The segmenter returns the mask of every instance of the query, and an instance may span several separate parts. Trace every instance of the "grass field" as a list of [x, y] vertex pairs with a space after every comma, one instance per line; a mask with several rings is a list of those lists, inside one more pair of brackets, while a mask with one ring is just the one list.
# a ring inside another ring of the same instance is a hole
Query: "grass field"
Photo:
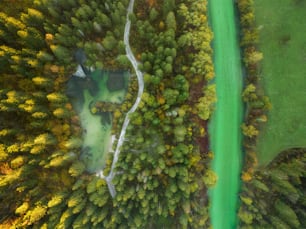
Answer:
[[260, 49], [264, 55], [264, 59], [262, 63], [262, 70], [260, 82], [266, 93], [270, 99], [273, 107], [268, 114], [268, 122], [262, 128], [259, 137], [257, 147], [259, 162], [262, 166], [267, 163], [283, 150], [293, 147], [306, 147], [306, 0], [255, 0], [255, 12], [256, 22], [260, 29]]

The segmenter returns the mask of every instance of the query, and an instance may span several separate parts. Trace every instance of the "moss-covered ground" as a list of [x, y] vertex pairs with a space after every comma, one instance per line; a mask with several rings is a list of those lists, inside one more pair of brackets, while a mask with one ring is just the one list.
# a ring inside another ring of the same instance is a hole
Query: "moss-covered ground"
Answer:
[[288, 148], [295, 147], [306, 147], [306, 120], [305, 116], [306, 112], [306, 70], [305, 66], [306, 62], [306, 13], [306, 1], [298, 0], [284, 0], [274, 1], [258, 0], [254, 1], [256, 22], [259, 28], [260, 44], [260, 49], [263, 53], [264, 57], [261, 68], [261, 76], [260, 83], [272, 103], [272, 107], [268, 114], [268, 121], [262, 128], [259, 137], [257, 147], [258, 156], [260, 164], [266, 164], [276, 156], [280, 152]]

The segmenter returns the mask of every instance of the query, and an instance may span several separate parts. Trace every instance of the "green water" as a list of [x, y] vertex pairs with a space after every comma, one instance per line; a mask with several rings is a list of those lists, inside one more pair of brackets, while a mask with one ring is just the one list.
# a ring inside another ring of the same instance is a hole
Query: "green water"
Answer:
[[82, 158], [86, 165], [87, 171], [93, 172], [100, 168], [104, 166], [105, 156], [111, 143], [111, 125], [105, 125], [107, 124], [102, 125], [101, 121], [101, 117], [92, 113], [89, 108], [89, 104], [92, 102], [92, 98], [87, 90], [84, 93], [85, 100], [83, 108], [79, 115], [81, 123], [82, 129], [85, 130], [83, 136], [83, 147]]
[[107, 80], [110, 75], [108, 71], [95, 70], [90, 76], [94, 83], [92, 91], [96, 92], [94, 95], [90, 94], [90, 89], [84, 89], [83, 92], [84, 100], [79, 115], [83, 131], [82, 160], [85, 162], [87, 171], [91, 172], [95, 172], [102, 169], [105, 164], [105, 157], [111, 149], [111, 135], [112, 125], [111, 126], [112, 113], [107, 112], [103, 115], [93, 112], [94, 103], [101, 101], [115, 103], [119, 104], [123, 102], [127, 89], [127, 81], [128, 73], [122, 73], [124, 78], [124, 87], [118, 90], [112, 91], [107, 87]]
[[216, 109], [210, 123], [210, 128], [211, 148], [215, 156], [212, 163], [213, 170], [217, 173], [218, 179], [216, 186], [210, 190], [211, 205], [210, 210], [212, 225], [214, 229], [232, 229], [237, 227], [237, 218], [238, 192], [240, 184], [240, 175], [242, 151], [241, 148], [241, 131], [240, 127], [242, 118], [242, 103], [241, 99], [242, 85], [242, 77], [238, 39], [237, 35], [233, 0], [211, 0], [209, 3], [209, 11], [212, 29], [214, 33], [214, 60], [216, 77], [217, 97]]

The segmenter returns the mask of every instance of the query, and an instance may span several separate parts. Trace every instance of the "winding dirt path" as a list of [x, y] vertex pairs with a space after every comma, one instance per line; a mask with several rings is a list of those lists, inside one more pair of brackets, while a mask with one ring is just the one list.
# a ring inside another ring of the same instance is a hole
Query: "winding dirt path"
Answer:
[[129, 42], [129, 38], [130, 32], [131, 22], [129, 18], [129, 14], [133, 12], [134, 0], [130, 0], [129, 7], [128, 5], [127, 12], [127, 16], [124, 34], [124, 43], [126, 47], [126, 54], [132, 65], [136, 73], [138, 82], [138, 92], [137, 97], [135, 102], [131, 108], [127, 113], [122, 127], [116, 148], [114, 154], [114, 156], [109, 175], [105, 177], [102, 171], [99, 172], [98, 175], [99, 176], [106, 179], [110, 193], [113, 198], [116, 194], [116, 191], [114, 186], [112, 183], [112, 181], [116, 174], [115, 174], [114, 170], [120, 154], [120, 151], [125, 139], [126, 130], [129, 124], [130, 120], [129, 115], [130, 117], [130, 114], [134, 113], [140, 103], [144, 88], [143, 74], [142, 73], [138, 68], [138, 63], [131, 49]]

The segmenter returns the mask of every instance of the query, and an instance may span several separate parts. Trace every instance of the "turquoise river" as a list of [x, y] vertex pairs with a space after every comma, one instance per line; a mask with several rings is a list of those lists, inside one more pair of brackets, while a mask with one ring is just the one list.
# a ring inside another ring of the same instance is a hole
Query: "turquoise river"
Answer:
[[238, 193], [240, 185], [240, 175], [242, 154], [241, 137], [241, 129], [242, 113], [243, 109], [241, 97], [242, 87], [242, 75], [239, 42], [236, 26], [235, 9], [233, 0], [211, 0], [208, 5], [212, 29], [214, 33], [214, 39], [213, 43], [214, 51], [214, 59], [216, 79], [215, 80], [217, 91], [217, 99], [216, 108], [210, 124], [211, 149], [215, 154], [212, 164], [213, 170], [217, 173], [218, 179], [216, 186], [210, 190], [211, 205], [210, 210], [211, 221], [214, 229], [232, 229], [237, 228], [237, 219]]

